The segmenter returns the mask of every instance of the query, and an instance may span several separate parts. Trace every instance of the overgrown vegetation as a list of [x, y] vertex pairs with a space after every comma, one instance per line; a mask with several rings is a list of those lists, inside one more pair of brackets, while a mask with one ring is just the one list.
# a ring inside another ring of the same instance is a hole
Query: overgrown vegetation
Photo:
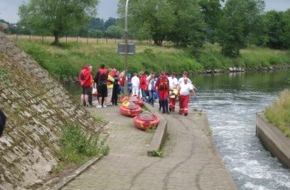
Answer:
[[290, 138], [290, 90], [286, 89], [280, 93], [277, 99], [272, 105], [268, 106], [265, 110], [265, 115], [268, 121], [278, 127], [284, 133], [286, 137]]
[[[157, 73], [157, 74], [162, 71], [170, 72], [181, 73], [185, 70], [192, 72], [201, 72], [208, 69], [221, 69], [225, 70], [230, 67], [242, 67], [250, 69], [257, 69], [270, 66], [290, 64], [290, 55], [288, 51], [274, 50], [252, 46], [241, 51], [241, 57], [236, 59], [227, 58], [220, 53], [220, 46], [210, 44], [206, 44], [202, 50], [198, 55], [194, 56], [185, 49], [178, 49], [170, 46], [166, 47], [142, 45], [136, 44], [136, 54], [128, 57], [129, 70], [127, 71], [130, 73], [138, 72], [143, 70], [147, 73], [153, 71]], [[107, 44], [85, 43], [67, 42], [63, 48], [52, 46], [47, 43], [36, 42], [22, 39], [15, 42], [25, 51], [29, 54], [44, 68], [57, 79], [63, 82], [76, 78], [81, 68], [86, 64], [92, 65], [95, 72], [101, 62], [105, 63], [107, 67], [115, 67], [121, 71], [124, 69], [124, 56], [118, 55], [117, 52], [117, 44]]]
[[60, 151], [58, 156], [61, 161], [61, 165], [78, 164], [80, 164], [84, 162], [89, 158], [99, 155], [107, 155], [109, 151], [109, 147], [104, 145], [97, 134], [88, 136], [80, 127], [73, 125], [67, 125], [69, 126], [64, 126], [60, 129], [62, 129], [62, 134], [60, 139], [61, 151]]

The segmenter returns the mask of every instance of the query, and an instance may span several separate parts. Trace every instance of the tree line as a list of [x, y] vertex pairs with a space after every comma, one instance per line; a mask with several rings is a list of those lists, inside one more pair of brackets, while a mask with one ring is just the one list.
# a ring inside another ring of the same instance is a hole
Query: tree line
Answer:
[[[290, 8], [286, 11], [271, 11], [265, 12], [265, 2], [261, 0], [178, 0], [135, 0], [129, 2], [128, 13], [128, 18], [129, 38], [144, 40], [152, 39], [155, 45], [162, 45], [164, 41], [170, 42], [176, 47], [189, 49], [193, 54], [198, 53], [205, 43], [219, 44], [222, 54], [228, 57], [235, 58], [239, 56], [240, 50], [249, 46], [254, 45], [267, 48], [288, 50], [290, 47]], [[119, 0], [118, 11], [120, 18], [109, 18], [107, 21], [94, 17], [99, 0], [86, 0], [81, 3], [77, 0], [30, 0], [30, 2], [21, 6], [19, 10], [20, 22], [16, 25], [10, 25], [10, 33], [26, 34], [52, 35], [56, 38], [54, 44], [59, 45], [59, 37], [67, 35], [71, 36], [123, 38], [124, 34], [125, 0]]]
[[[69, 36], [73, 37], [77, 36], [82, 37], [106, 38], [115, 38], [119, 39], [122, 38], [124, 32], [123, 31], [117, 24], [118, 19], [116, 18], [111, 17], [106, 20], [99, 18], [92, 17], [89, 22], [86, 26], [78, 30], [70, 30], [66, 32], [62, 32], [60, 35], [61, 37], [65, 36]], [[0, 23], [6, 23], [9, 27], [4, 31], [9, 34], [26, 35], [52, 35], [52, 33], [45, 32], [45, 33], [35, 30], [24, 24], [24, 25], [17, 23], [10, 23], [2, 19], [0, 19]]]

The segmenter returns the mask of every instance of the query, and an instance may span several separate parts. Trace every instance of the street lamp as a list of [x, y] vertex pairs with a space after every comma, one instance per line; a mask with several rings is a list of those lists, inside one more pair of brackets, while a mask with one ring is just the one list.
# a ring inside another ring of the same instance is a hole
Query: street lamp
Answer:
[[128, 63], [128, 33], [127, 20], [128, 10], [128, 6], [129, 0], [126, 0], [125, 13], [125, 70], [124, 74], [125, 76], [124, 93], [126, 95], [128, 95], [128, 83], [127, 79]]

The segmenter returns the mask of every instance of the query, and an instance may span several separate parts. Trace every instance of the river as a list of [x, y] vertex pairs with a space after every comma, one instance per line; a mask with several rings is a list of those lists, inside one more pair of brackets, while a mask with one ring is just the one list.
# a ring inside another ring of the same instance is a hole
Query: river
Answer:
[[283, 190], [290, 189], [290, 169], [285, 168], [280, 162], [267, 151], [266, 151], [257, 137], [255, 131], [256, 130], [255, 121], [256, 113], [263, 111], [265, 107], [271, 104], [277, 97], [280, 91], [286, 88], [290, 88], [290, 71], [279, 72], [253, 73], [245, 73], [198, 76], [192, 78], [193, 83], [199, 88], [196, 99], [192, 99], [190, 105], [191, 109], [198, 109], [207, 112], [209, 122], [216, 145], [221, 155], [226, 166], [229, 170], [239, 190]]

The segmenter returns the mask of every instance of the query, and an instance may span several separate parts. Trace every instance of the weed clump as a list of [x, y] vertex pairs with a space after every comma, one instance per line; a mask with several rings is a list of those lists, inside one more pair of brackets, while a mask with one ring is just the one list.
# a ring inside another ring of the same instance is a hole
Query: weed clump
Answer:
[[58, 155], [59, 159], [64, 165], [73, 163], [75, 164], [79, 164], [88, 159], [89, 158], [99, 155], [107, 155], [109, 150], [109, 146], [104, 146], [104, 144], [100, 139], [98, 134], [94, 134], [90, 135], [86, 134], [81, 128], [75, 125], [70, 125], [68, 126], [64, 126], [60, 129], [62, 129], [62, 134], [59, 142], [60, 142], [61, 149]]

